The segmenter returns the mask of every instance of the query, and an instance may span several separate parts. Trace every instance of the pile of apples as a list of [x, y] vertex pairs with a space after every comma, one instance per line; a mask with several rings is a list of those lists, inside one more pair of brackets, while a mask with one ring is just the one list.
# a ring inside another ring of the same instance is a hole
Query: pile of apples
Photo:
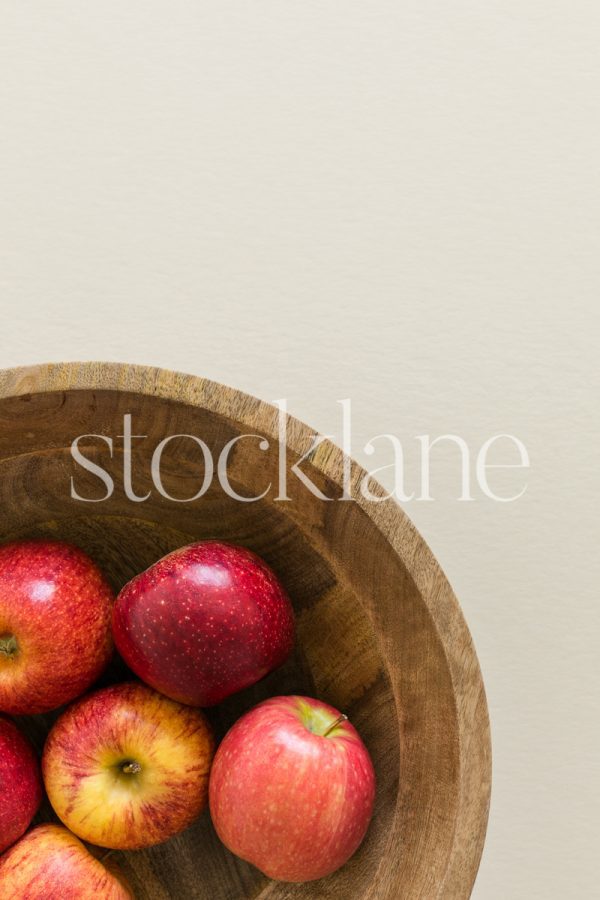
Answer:
[[[227, 848], [274, 879], [299, 882], [322, 878], [343, 865], [361, 844], [373, 812], [375, 777], [369, 753], [348, 719], [323, 701], [300, 696], [272, 697], [247, 712], [234, 724], [216, 750], [212, 728], [200, 707], [212, 706], [256, 682], [285, 661], [294, 646], [294, 611], [282, 584], [264, 561], [247, 549], [216, 541], [199, 542], [172, 552], [128, 583], [116, 598], [101, 571], [82, 550], [58, 541], [23, 541], [0, 548], [0, 899], [132, 898], [132, 891], [111, 861], [103, 863], [81, 841], [103, 848], [133, 850], [161, 843], [188, 827], [208, 805], [216, 831]], [[66, 705], [47, 736], [40, 763], [31, 745], [11, 717], [45, 713]], [[112, 657], [115, 648], [138, 679], [87, 693]], [[28, 831], [45, 791], [61, 824], [42, 824]]]

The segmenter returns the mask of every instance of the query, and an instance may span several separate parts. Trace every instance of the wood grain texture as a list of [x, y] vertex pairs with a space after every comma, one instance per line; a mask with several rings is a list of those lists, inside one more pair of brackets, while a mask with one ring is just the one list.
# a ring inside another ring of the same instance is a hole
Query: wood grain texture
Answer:
[[[254, 549], [272, 565], [287, 586], [297, 612], [299, 643], [294, 658], [282, 669], [209, 713], [219, 735], [250, 705], [274, 693], [310, 692], [346, 711], [370, 748], [378, 778], [376, 813], [365, 842], [353, 859], [336, 874], [311, 886], [275, 884], [227, 852], [218, 842], [207, 813], [181, 837], [152, 850], [114, 854], [140, 897], [210, 900], [248, 898], [363, 898], [369, 900], [469, 897], [484, 843], [491, 783], [490, 735], [484, 689], [471, 639], [453, 592], [429, 548], [394, 501], [324, 502], [291, 478], [288, 502], [274, 502], [275, 493], [258, 502], [243, 503], [230, 498], [217, 483], [198, 501], [177, 504], [156, 494], [141, 504], [128, 501], [122, 490], [122, 452], [116, 440], [112, 461], [99, 440], [83, 441], [89, 458], [96, 456], [115, 478], [116, 490], [108, 501], [86, 504], [70, 498], [70, 479], [76, 469], [69, 447], [80, 434], [122, 434], [123, 414], [132, 413], [135, 433], [148, 436], [134, 443], [133, 469], [139, 494], [152, 490], [148, 460], [158, 441], [171, 433], [201, 436], [216, 454], [227, 441], [243, 432], [263, 435], [273, 451], [261, 452], [256, 441], [239, 441], [231, 458], [230, 483], [241, 494], [256, 495], [277, 478], [277, 411], [265, 402], [207, 380], [146, 367], [96, 363], [37, 366], [0, 372], [0, 539], [49, 534], [78, 544], [97, 560], [117, 588], [164, 553], [193, 539], [221, 537]], [[197, 490], [203, 459], [198, 445], [184, 439], [170, 443], [162, 463], [163, 482], [172, 496], [189, 497]], [[338, 448], [325, 440], [302, 468], [332, 498], [342, 494], [343, 456]], [[286, 442], [291, 463], [310, 449], [314, 432], [290, 417]], [[40, 747], [52, 716], [26, 722], [29, 732]], [[77, 469], [78, 490], [98, 493], [99, 481]], [[117, 661], [103, 679], [118, 680], [126, 674]], [[352, 463], [352, 484], [357, 485], [365, 473]], [[383, 498], [383, 490], [371, 481], [372, 492]], [[41, 818], [52, 818], [46, 806]]]

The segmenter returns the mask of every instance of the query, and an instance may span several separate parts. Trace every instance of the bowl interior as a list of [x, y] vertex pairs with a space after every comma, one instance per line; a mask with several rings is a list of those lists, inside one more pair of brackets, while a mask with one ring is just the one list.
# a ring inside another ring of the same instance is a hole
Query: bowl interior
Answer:
[[[164, 449], [160, 472], [163, 486], [171, 499], [161, 495], [151, 477], [151, 458], [157, 444], [167, 435], [201, 436], [216, 457], [226, 443], [248, 429], [232, 418], [199, 406], [125, 390], [67, 390], [0, 399], [0, 540], [42, 536], [70, 541], [82, 547], [101, 565], [116, 589], [168, 551], [200, 538], [220, 538], [249, 547], [266, 559], [286, 585], [297, 613], [298, 639], [295, 655], [283, 668], [208, 713], [220, 738], [239, 715], [263, 698], [284, 692], [314, 695], [347, 712], [372, 754], [378, 781], [376, 812], [364, 844], [344, 869], [315, 885], [285, 885], [272, 883], [251, 866], [231, 855], [218, 841], [207, 811], [189, 831], [163, 845], [144, 851], [111, 854], [141, 898], [167, 898], [324, 897], [435, 897], [443, 883], [451, 851], [460, 793], [456, 699], [446, 657], [431, 615], [404, 563], [359, 504], [318, 499], [296, 479], [289, 486], [290, 500], [243, 502], [228, 495], [216, 480], [202, 497], [190, 502], [178, 502], [197, 493], [206, 466], [199, 442], [185, 436], [172, 439]], [[242, 439], [231, 449], [230, 484], [239, 494], [258, 495], [277, 475], [278, 457], [259, 448], [258, 440]], [[124, 493], [123, 415], [131, 415], [134, 435], [131, 465], [133, 491], [149, 498], [133, 502]], [[80, 450], [110, 473], [115, 485], [112, 497], [102, 500], [106, 488], [97, 476], [74, 463], [70, 444], [81, 434]], [[341, 488], [307, 463], [302, 467], [330, 498], [341, 497]], [[40, 748], [54, 715], [27, 720], [26, 727]], [[102, 683], [129, 677], [124, 665], [116, 659]], [[71, 497], [71, 478], [78, 494], [100, 502], [85, 502]], [[52, 812], [46, 804], [39, 819], [52, 819]], [[106, 441], [93, 435], [113, 437], [112, 456]]]

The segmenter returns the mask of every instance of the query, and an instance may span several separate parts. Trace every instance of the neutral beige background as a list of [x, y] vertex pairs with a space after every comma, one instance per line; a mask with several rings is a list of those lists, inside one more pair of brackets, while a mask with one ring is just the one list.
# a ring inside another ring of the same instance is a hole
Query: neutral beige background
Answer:
[[532, 460], [527, 493], [515, 504], [456, 503], [457, 464], [451, 448], [440, 447], [434, 467], [434, 502], [405, 505], [441, 560], [463, 604], [484, 669], [494, 731], [495, 781], [489, 837], [475, 893], [477, 900], [559, 900], [597, 896], [598, 778], [598, 474], [599, 200], [600, 8], [595, 0], [315, 2], [108, 0], [100, 2], [0, 2], [0, 243], [1, 365], [94, 358], [150, 363], [206, 375], [272, 400], [287, 396], [292, 411], [324, 432], [338, 429], [337, 398], [353, 398], [357, 447], [376, 432], [395, 432], [406, 446], [408, 481], [416, 479], [415, 434], [460, 433], [475, 448], [492, 433], [512, 431], [526, 443]]

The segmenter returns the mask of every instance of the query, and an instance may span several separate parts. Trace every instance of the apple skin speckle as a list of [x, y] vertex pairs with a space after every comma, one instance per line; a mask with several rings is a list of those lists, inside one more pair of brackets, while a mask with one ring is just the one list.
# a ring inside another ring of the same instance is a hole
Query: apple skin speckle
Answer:
[[130, 668], [145, 682], [172, 699], [193, 706], [211, 706], [256, 682], [283, 663], [293, 649], [295, 628], [292, 605], [281, 583], [263, 560], [247, 549], [218, 541], [203, 541], [185, 547], [166, 556], [126, 585], [117, 599], [113, 613], [113, 632], [117, 648]]

